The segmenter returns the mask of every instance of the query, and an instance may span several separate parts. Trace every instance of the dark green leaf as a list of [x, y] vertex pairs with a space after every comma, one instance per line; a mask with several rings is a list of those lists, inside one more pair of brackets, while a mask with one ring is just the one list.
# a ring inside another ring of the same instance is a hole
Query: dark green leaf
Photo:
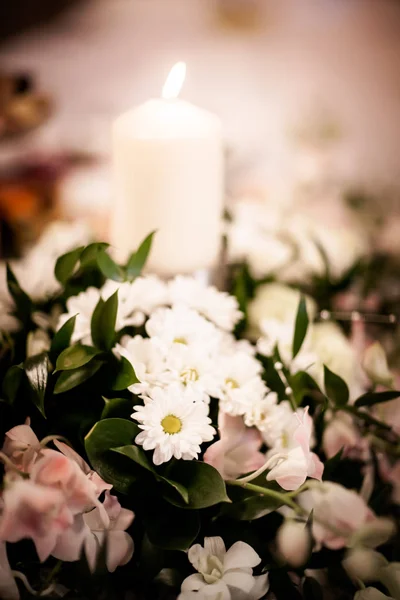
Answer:
[[240, 520], [251, 521], [262, 517], [278, 509], [283, 504], [278, 500], [267, 496], [255, 495], [246, 498], [243, 500], [229, 504], [224, 504], [222, 511], [224, 515], [236, 520]]
[[115, 281], [120, 282], [124, 281], [125, 275], [123, 269], [118, 265], [115, 262], [104, 249], [98, 252], [97, 257], [97, 262], [98, 266], [103, 274], [107, 279], [111, 279]]
[[389, 401], [400, 397], [400, 391], [395, 391], [389, 390], [391, 391], [377, 392], [370, 392], [365, 394], [358, 398], [355, 402], [355, 406], [361, 407], [362, 406], [371, 406], [380, 403]]
[[306, 302], [305, 298], [302, 296], [299, 302], [296, 318], [294, 334], [292, 346], [292, 355], [294, 359], [300, 350], [306, 336], [309, 323]]
[[111, 388], [112, 390], [119, 391], [127, 389], [130, 386], [139, 381], [136, 375], [133, 367], [129, 361], [125, 357], [121, 357], [121, 359], [118, 363], [118, 370]]
[[63, 325], [55, 334], [52, 342], [50, 351], [51, 355], [57, 356], [67, 348], [69, 347], [74, 329], [76, 320], [76, 315], [68, 319]]
[[155, 545], [164, 549], [185, 551], [192, 545], [198, 534], [200, 529], [200, 519], [197, 511], [184, 511], [166, 503], [159, 503], [161, 504], [150, 507], [144, 519], [146, 532], [150, 541]]
[[188, 503], [186, 504], [176, 498], [168, 496], [167, 499], [173, 504], [184, 508], [197, 509], [206, 508], [222, 502], [230, 502], [226, 492], [225, 483], [217, 470], [209, 464], [198, 461], [178, 461], [170, 466], [165, 476], [182, 485], [189, 493]]
[[133, 280], [140, 275], [145, 264], [147, 260], [151, 248], [153, 237], [156, 232], [154, 231], [148, 235], [142, 243], [136, 252], [131, 255], [129, 259], [127, 264], [126, 269], [127, 276], [129, 280]]
[[324, 383], [327, 396], [334, 402], [335, 406], [340, 407], [347, 405], [349, 398], [349, 391], [348, 387], [346, 383], [341, 377], [334, 373], [324, 364]]
[[109, 399], [103, 398], [105, 402], [105, 406], [104, 407], [101, 415], [101, 419], [112, 418], [124, 418], [129, 419], [132, 413], [133, 408], [133, 404], [132, 399], [122, 398], [115, 398]]
[[23, 291], [18, 282], [13, 272], [8, 264], [7, 265], [6, 271], [7, 277], [7, 285], [9, 292], [13, 299], [15, 303], [16, 309], [15, 313], [18, 318], [24, 323], [26, 323], [30, 316], [32, 309], [32, 302], [28, 295]]
[[323, 478], [325, 480], [329, 480], [338, 468], [340, 463], [342, 459], [343, 451], [342, 447], [334, 456], [325, 461], [324, 465]]
[[86, 267], [87, 265], [95, 263], [97, 256], [100, 251], [105, 250], [109, 247], [109, 243], [100, 242], [96, 242], [89, 245], [84, 248], [80, 257], [80, 261], [81, 267]]
[[57, 280], [64, 286], [72, 276], [76, 270], [81, 254], [85, 247], [82, 246], [64, 254], [57, 259], [54, 272]]
[[31, 387], [34, 393], [35, 404], [43, 416], [45, 416], [44, 407], [44, 399], [48, 378], [49, 362], [47, 353], [43, 352], [27, 359], [24, 363], [24, 369]]
[[379, 420], [374, 417], [368, 412], [367, 412], [361, 408], [360, 409], [354, 406], [346, 406], [346, 411], [351, 413], [357, 417], [362, 420], [367, 424], [376, 426], [382, 429], [388, 430], [388, 431], [392, 429], [391, 425], [383, 422]]
[[56, 371], [63, 371], [76, 369], [90, 362], [95, 356], [99, 354], [99, 350], [90, 346], [80, 344], [76, 344], [65, 349], [58, 357], [56, 363]]
[[146, 455], [142, 449], [135, 445], [129, 445], [125, 446], [114, 448], [112, 450], [129, 458], [153, 474], [157, 480], [162, 482], [173, 488], [181, 497], [185, 504], [189, 504], [189, 497], [188, 490], [182, 485], [158, 474], [153, 465], [148, 459]]
[[113, 347], [115, 338], [115, 328], [118, 306], [118, 290], [106, 301], [103, 301], [101, 297], [92, 315], [91, 328], [91, 334], [93, 342], [97, 347], [108, 352]]
[[14, 365], [9, 368], [6, 373], [3, 380], [2, 391], [4, 395], [10, 404], [14, 402], [22, 381], [24, 374], [23, 365], [22, 364], [18, 365]]
[[305, 396], [312, 395], [315, 399], [315, 397], [326, 406], [328, 402], [326, 397], [319, 387], [317, 383], [309, 373], [305, 371], [299, 371], [292, 376], [289, 373], [289, 384], [293, 391], [297, 406], [300, 406]]
[[54, 394], [58, 394], [66, 392], [78, 386], [90, 378], [99, 370], [103, 363], [102, 361], [96, 360], [90, 360], [92, 361], [76, 369], [64, 371], [60, 374], [54, 388]]
[[112, 448], [116, 448], [122, 445], [129, 445], [133, 444], [136, 437], [140, 430], [134, 422], [124, 419], [113, 418], [99, 421], [91, 430], [85, 438], [85, 448], [90, 462], [92, 466], [100, 476], [108, 482], [113, 484], [116, 490], [122, 493], [129, 493], [133, 484], [136, 480], [138, 470], [133, 467], [132, 462], [112, 452]]

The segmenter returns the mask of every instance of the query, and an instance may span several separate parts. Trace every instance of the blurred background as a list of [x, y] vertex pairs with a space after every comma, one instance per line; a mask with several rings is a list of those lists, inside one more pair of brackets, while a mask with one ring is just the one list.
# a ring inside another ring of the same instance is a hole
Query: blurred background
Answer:
[[366, 230], [378, 223], [383, 226], [378, 244], [400, 248], [399, 201], [400, 171], [400, 2], [393, 0], [142, 0], [15, 0], [0, 4], [0, 211], [2, 256], [15, 255], [37, 238], [45, 224], [56, 218], [86, 220], [97, 237], [105, 237], [113, 199], [110, 159], [110, 124], [118, 114], [151, 97], [158, 96], [171, 65], [182, 59], [187, 63], [188, 73], [182, 97], [220, 115], [223, 123], [227, 152], [227, 177], [229, 197], [261, 201], [290, 209], [312, 197], [312, 211], [344, 200], [359, 212]]

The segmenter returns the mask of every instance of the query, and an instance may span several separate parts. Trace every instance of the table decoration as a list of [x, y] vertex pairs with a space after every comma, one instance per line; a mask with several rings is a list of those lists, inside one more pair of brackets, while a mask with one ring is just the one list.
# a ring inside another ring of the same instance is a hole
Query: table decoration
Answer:
[[[227, 599], [368, 598], [399, 598], [396, 523], [399, 513], [399, 379], [379, 342], [369, 343], [362, 314], [353, 315], [351, 336], [325, 312], [318, 299], [282, 282], [264, 282], [261, 295], [247, 293], [252, 280], [232, 271], [232, 293], [220, 291], [189, 275], [178, 274], [169, 279], [142, 273], [156, 234], [149, 234], [122, 264], [114, 261], [107, 243], [85, 241], [73, 227], [63, 238], [55, 229], [37, 249], [33, 259], [17, 261], [5, 268], [5, 284], [1, 287], [1, 410], [3, 480], [0, 513], [0, 597], [10, 599], [35, 597], [157, 599]], [[29, 283], [37, 271], [41, 284], [34, 288]]]
[[172, 69], [163, 89], [163, 98], [151, 99], [140, 106], [118, 117], [113, 127], [113, 149], [117, 189], [111, 240], [116, 249], [127, 256], [151, 230], [159, 230], [148, 265], [153, 272], [168, 276], [178, 273], [191, 273], [197, 270], [212, 270], [218, 262], [221, 243], [221, 222], [224, 192], [224, 176], [222, 130], [221, 124], [217, 116], [177, 98], [186, 74], [186, 63], [177, 63]]

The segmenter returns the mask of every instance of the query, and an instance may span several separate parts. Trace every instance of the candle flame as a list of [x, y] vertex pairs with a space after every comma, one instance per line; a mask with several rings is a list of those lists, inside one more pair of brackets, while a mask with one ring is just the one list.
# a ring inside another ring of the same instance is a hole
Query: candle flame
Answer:
[[168, 76], [163, 88], [162, 93], [162, 97], [167, 100], [171, 100], [177, 98], [180, 92], [185, 79], [186, 73], [186, 62], [177, 62], [172, 68]]

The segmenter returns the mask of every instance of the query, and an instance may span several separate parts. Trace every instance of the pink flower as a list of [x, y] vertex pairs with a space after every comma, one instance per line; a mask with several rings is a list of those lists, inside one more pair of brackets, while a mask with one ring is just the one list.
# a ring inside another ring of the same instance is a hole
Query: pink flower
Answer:
[[73, 526], [64, 533], [59, 539], [56, 547], [53, 552], [53, 556], [64, 561], [73, 561], [78, 560], [83, 546], [91, 570], [94, 571], [96, 564], [96, 558], [101, 547], [107, 539], [107, 551], [106, 562], [108, 570], [112, 572], [119, 566], [126, 564], [133, 555], [133, 540], [125, 531], [131, 524], [134, 518], [134, 513], [129, 510], [122, 508], [117, 498], [107, 492], [103, 506], [107, 518], [105, 523], [102, 514], [98, 508], [82, 515], [76, 515]]
[[73, 516], [66, 503], [64, 495], [61, 490], [49, 488], [26, 480], [21, 479], [13, 481], [10, 486], [6, 486], [2, 496], [3, 510], [0, 522], [0, 540], [11, 542], [16, 542], [26, 538], [32, 539], [35, 544], [40, 561], [44, 561], [51, 553], [56, 544], [59, 534], [66, 530], [73, 522]]
[[40, 443], [37, 437], [29, 425], [29, 418], [25, 424], [16, 426], [11, 429], [6, 433], [2, 451], [5, 454], [10, 458], [18, 469], [24, 472], [28, 472], [35, 460], [40, 449]]
[[42, 451], [41, 456], [34, 464], [31, 471], [31, 477], [34, 482], [53, 489], [61, 491], [67, 503], [74, 515], [92, 508], [98, 504], [98, 495], [96, 485], [88, 479], [86, 475], [75, 461], [54, 450], [46, 449]]
[[310, 443], [312, 432], [312, 420], [308, 413], [308, 407], [306, 407], [300, 419], [298, 413], [293, 414], [290, 425], [286, 431], [280, 448], [272, 449], [270, 453], [272, 463], [276, 451], [276, 461], [274, 465], [267, 475], [267, 481], [276, 480], [281, 487], [286, 490], [296, 490], [304, 483], [307, 477], [315, 478], [321, 480], [324, 467], [317, 455], [310, 451]]
[[220, 411], [219, 416], [219, 430], [220, 440], [211, 445], [204, 454], [204, 461], [216, 468], [225, 480], [235, 479], [240, 475], [256, 470], [264, 464], [265, 460], [264, 456], [259, 450], [262, 444], [261, 434], [255, 429], [246, 428], [242, 417], [233, 417]]
[[54, 443], [58, 450], [67, 457], [72, 460], [76, 462], [83, 472], [91, 482], [95, 485], [96, 489], [96, 493], [98, 497], [102, 492], [107, 490], [111, 490], [113, 486], [107, 483], [94, 471], [90, 467], [83, 458], [70, 447], [66, 444], [55, 439]]
[[344, 456], [350, 456], [355, 459], [363, 460], [367, 460], [369, 456], [369, 444], [367, 439], [362, 438], [360, 432], [354, 424], [351, 416], [339, 410], [326, 426], [323, 434], [322, 445], [324, 451], [328, 459], [334, 456], [342, 449]]
[[0, 597], [9, 600], [19, 600], [20, 597], [18, 589], [9, 564], [6, 550], [6, 546], [5, 542], [0, 542]]
[[376, 518], [361, 496], [354, 491], [349, 490], [338, 484], [330, 482], [323, 482], [300, 495], [300, 501], [303, 507], [310, 511], [313, 510], [312, 530], [314, 538], [318, 545], [322, 544], [331, 549], [338, 549], [346, 546], [349, 538], [366, 524]]

